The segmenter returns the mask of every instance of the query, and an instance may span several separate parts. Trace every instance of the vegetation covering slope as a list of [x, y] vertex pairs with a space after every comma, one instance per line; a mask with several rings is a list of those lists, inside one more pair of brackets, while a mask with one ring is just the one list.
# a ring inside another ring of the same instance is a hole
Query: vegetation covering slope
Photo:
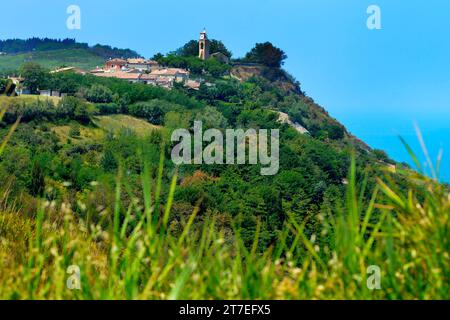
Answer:
[[[31, 63], [22, 68], [28, 86], [67, 91], [70, 96], [58, 100], [3, 97], [0, 101], [0, 179], [4, 182], [0, 188], [0, 298], [148, 299], [205, 298], [241, 299], [342, 298], [358, 299], [449, 298], [449, 188], [392, 161], [381, 151], [372, 150], [352, 136], [309, 97], [303, 94], [299, 86], [280, 68], [262, 64], [267, 58], [267, 44], [252, 50], [249, 57], [261, 64], [262, 71], [239, 80], [230, 76], [230, 67], [214, 60], [203, 62], [194, 57], [176, 53], [157, 57], [167, 65], [184, 64], [189, 67], [202, 66], [202, 71], [194, 74], [208, 80], [196, 91], [178, 85], [172, 90], [70, 72], [53, 74]], [[194, 120], [202, 120], [204, 128], [280, 129], [280, 170], [276, 176], [261, 176], [259, 165], [174, 165], [170, 158], [173, 143], [169, 140], [173, 130], [179, 128], [192, 129]], [[79, 266], [81, 279], [81, 290], [69, 290], [66, 285], [68, 266]], [[376, 265], [381, 270], [381, 289], [369, 290], [367, 267]], [[277, 111], [284, 112], [310, 133], [301, 134], [287, 123], [279, 122]], [[277, 48], [272, 48], [280, 67], [284, 57]]]
[[[182, 226], [169, 223], [177, 176], [173, 177], [163, 213], [154, 212], [162, 201], [160, 194], [163, 171], [161, 159], [156, 181], [151, 178], [150, 167], [144, 164], [141, 179], [143, 196], [126, 205], [120, 200], [122, 192], [129, 189], [120, 168], [116, 181], [116, 197], [98, 220], [88, 207], [83, 218], [74, 212], [68, 203], [62, 203], [60, 208], [53, 202], [40, 202], [35, 218], [25, 217], [8, 207], [2, 208], [0, 228], [2, 239], [0, 250], [3, 271], [0, 277], [0, 297], [6, 299], [304, 299], [448, 299], [449, 253], [449, 195], [442, 186], [423, 176], [408, 177], [423, 185], [418, 190], [410, 189], [407, 196], [393, 191], [398, 186], [385, 184], [381, 178], [367, 208], [363, 210], [356, 186], [354, 161], [351, 166], [346, 208], [336, 211], [322, 213], [322, 232], [310, 236], [304, 233], [307, 219], [300, 223], [292, 216], [286, 221], [277, 241], [263, 252], [257, 250], [260, 239], [260, 220], [251, 246], [247, 247], [242, 240], [239, 222], [235, 221], [232, 238], [221, 226], [221, 216], [207, 215], [197, 225], [199, 206], [183, 219]], [[379, 290], [369, 290], [368, 267], [374, 265], [382, 270]], [[66, 275], [67, 267], [74, 264], [80, 269], [81, 282], [72, 282]], [[323, 245], [322, 238], [331, 238], [331, 246]], [[65, 283], [71, 284], [79, 289], [67, 290]], [[376, 208], [381, 209], [381, 216], [374, 218]], [[123, 208], [126, 213], [122, 218], [120, 213]]]
[[13, 70], [17, 70], [17, 67], [27, 62], [32, 62], [40, 64], [43, 67], [49, 69], [55, 69], [64, 66], [71, 66], [86, 70], [90, 70], [96, 67], [104, 64], [105, 59], [85, 49], [61, 49], [63, 50], [45, 51], [39, 51], [12, 55], [0, 56], [0, 72], [4, 72]]
[[17, 71], [22, 64], [26, 62], [35, 62], [48, 69], [54, 69], [63, 66], [67, 66], [76, 67], [85, 70], [90, 70], [98, 66], [103, 65], [106, 59], [115, 58], [135, 58], [141, 56], [136, 52], [129, 49], [120, 49], [105, 45], [98, 44], [90, 47], [87, 43], [81, 43], [77, 42], [73, 39], [49, 39], [31, 38], [26, 40], [16, 39], [0, 40], [0, 52], [8, 54], [6, 55], [0, 55], [0, 73], [10, 71]]
[[0, 52], [11, 54], [17, 54], [29, 52], [35, 52], [39, 51], [41, 52], [48, 51], [76, 49], [84, 49], [89, 51], [98, 56], [105, 58], [134, 58], [140, 56], [135, 51], [128, 49], [124, 49], [114, 48], [110, 46], [97, 44], [93, 46], [90, 46], [86, 43], [80, 43], [75, 41], [75, 39], [62, 39], [36, 38], [25, 39], [27, 40], [15, 39], [0, 40]]

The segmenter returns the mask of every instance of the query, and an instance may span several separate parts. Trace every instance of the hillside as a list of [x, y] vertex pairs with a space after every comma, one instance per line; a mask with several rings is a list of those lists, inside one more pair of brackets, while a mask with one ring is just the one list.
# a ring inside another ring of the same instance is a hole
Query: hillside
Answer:
[[[162, 64], [186, 68], [203, 81], [198, 91], [177, 82], [171, 90], [142, 83], [131, 83], [119, 79], [66, 72], [54, 73], [36, 67], [27, 78], [36, 87], [67, 92], [68, 97], [47, 99], [38, 96], [0, 97], [0, 269], [0, 298], [20, 299], [383, 299], [448, 298], [449, 206], [448, 188], [403, 165], [394, 163], [381, 150], [372, 150], [352, 135], [320, 105], [302, 91], [298, 82], [281, 68], [284, 55], [279, 48], [270, 48], [259, 61], [257, 49], [247, 65], [236, 62], [230, 65], [214, 59], [202, 60], [195, 56], [171, 53], [158, 59]], [[260, 148], [258, 164], [239, 159], [239, 151], [234, 146], [229, 155], [237, 157], [228, 163], [220, 137], [229, 128], [256, 131], [277, 130], [280, 140], [271, 142], [270, 155]], [[69, 64], [87, 69], [95, 60], [86, 49], [48, 50], [21, 56], [34, 58], [49, 68]], [[76, 265], [82, 270], [81, 290], [65, 290], [67, 267]], [[369, 266], [378, 266], [383, 272], [383, 288], [369, 291], [367, 282]], [[173, 161], [179, 143], [171, 137], [176, 129], [183, 129], [183, 163]], [[214, 129], [216, 146], [203, 136], [196, 140], [195, 125], [199, 121], [205, 129]], [[279, 167], [273, 175], [262, 175], [268, 159]], [[193, 161], [191, 145], [203, 148], [201, 161]], [[264, 65], [264, 59], [272, 58], [272, 51], [279, 54], [275, 64]], [[17, 69], [22, 60], [12, 61], [7, 65]], [[214, 154], [214, 163], [202, 161]]]
[[148, 136], [155, 130], [161, 129], [159, 126], [153, 125], [146, 121], [138, 118], [127, 115], [119, 115], [98, 116], [93, 119], [93, 123], [106, 132], [109, 132], [115, 134], [119, 134], [123, 130], [130, 130], [138, 135], [143, 137]]
[[[274, 241], [286, 218], [286, 211], [298, 216], [310, 215], [315, 218], [323, 208], [332, 206], [343, 198], [351, 151], [356, 152], [359, 170], [382, 171], [386, 166], [384, 159], [356, 141], [339, 122], [329, 116], [327, 112], [299, 90], [298, 85], [287, 78], [283, 71], [272, 69], [250, 75], [239, 80], [225, 76], [208, 76], [209, 86], [202, 86], [198, 91], [179, 86], [171, 90], [142, 84], [131, 84], [118, 79], [87, 76], [69, 72], [49, 75], [52, 81], [42, 80], [50, 89], [60, 90], [70, 84], [74, 96], [53, 101], [39, 98], [24, 104], [18, 98], [5, 98], [4, 134], [20, 115], [21, 124], [16, 135], [12, 137], [11, 156], [24, 157], [23, 163], [39, 160], [47, 177], [60, 183], [70, 181], [75, 188], [67, 190], [69, 198], [78, 192], [90, 190], [89, 180], [96, 181], [113, 176], [120, 162], [130, 166], [130, 175], [140, 175], [140, 155], [148, 153], [153, 167], [160, 151], [165, 153], [167, 170], [175, 170], [170, 150], [174, 145], [170, 140], [172, 131], [179, 128], [192, 129], [193, 121], [202, 121], [204, 127], [222, 130], [230, 128], [265, 128], [280, 130], [279, 171], [273, 176], [261, 176], [261, 165], [184, 165], [179, 168], [180, 187], [175, 195], [174, 212], [177, 221], [189, 213], [198, 201], [202, 201], [201, 216], [214, 211], [224, 215], [227, 227], [233, 217], [242, 215], [246, 225], [243, 240], [249, 246], [255, 233], [254, 227], [258, 216], [267, 216], [260, 228], [264, 236], [259, 246], [262, 249]], [[10, 191], [14, 194], [32, 193], [29, 169], [22, 168], [16, 174], [21, 181]], [[5, 179], [18, 168], [10, 167], [1, 173]], [[374, 188], [375, 176], [371, 175], [368, 181], [370, 188]], [[315, 229], [314, 224], [308, 227], [310, 233]], [[269, 80], [274, 75], [278, 77], [276, 81]], [[204, 177], [196, 182], [197, 175]]]
[[27, 62], [35, 62], [48, 69], [54, 69], [63, 66], [71, 66], [86, 70], [90, 70], [96, 67], [104, 64], [105, 59], [85, 49], [61, 49], [63, 50], [44, 51], [40, 51], [2, 56], [0, 56], [0, 72], [5, 71], [17, 70], [21, 65]]
[[287, 74], [285, 71], [277, 69], [265, 67], [265, 66], [254, 65], [236, 64], [230, 71], [230, 75], [234, 78], [240, 81], [246, 81], [253, 77], [262, 77], [272, 82], [273, 85], [278, 87], [287, 93], [291, 92], [293, 93], [302, 94], [298, 84], [293, 82], [291, 78]]
[[122, 49], [104, 45], [98, 44], [91, 46], [86, 43], [82, 43], [78, 42], [74, 39], [62, 39], [36, 38], [23, 39], [12, 39], [0, 40], [0, 72], [11, 71], [17, 70], [23, 63], [31, 61], [37, 63], [46, 68], [53, 69], [63, 65], [88, 70], [92, 69], [103, 64], [105, 60], [112, 58], [135, 58], [140, 56], [137, 52], [129, 49]]

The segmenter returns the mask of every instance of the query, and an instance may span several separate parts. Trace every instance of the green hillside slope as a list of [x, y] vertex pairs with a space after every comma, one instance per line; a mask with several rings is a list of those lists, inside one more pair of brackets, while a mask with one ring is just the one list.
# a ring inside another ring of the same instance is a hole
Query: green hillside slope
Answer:
[[86, 70], [92, 69], [104, 63], [104, 59], [84, 49], [68, 49], [66, 50], [40, 51], [14, 55], [0, 56], [0, 71], [17, 70], [23, 63], [32, 61], [41, 65], [46, 68], [51, 69], [57, 68], [63, 65], [77, 67]]
[[[419, 173], [404, 165], [393, 162], [382, 150], [373, 150], [353, 136], [335, 119], [301, 90], [300, 84], [281, 68], [235, 62], [231, 66], [212, 59], [203, 61], [195, 57], [169, 54], [158, 59], [162, 65], [191, 69], [191, 76], [206, 79], [197, 91], [177, 83], [172, 90], [118, 79], [68, 72], [50, 73], [35, 66], [22, 75], [32, 86], [69, 93], [67, 97], [50, 99], [40, 96], [0, 97], [0, 299], [360, 299], [449, 299], [450, 200], [448, 187]], [[270, 143], [270, 156], [261, 154], [269, 145], [260, 145], [258, 165], [240, 160], [237, 147], [222, 146], [223, 134], [229, 129], [253, 130], [247, 134], [252, 141], [253, 132], [276, 132], [280, 138]], [[21, 55], [50, 68], [71, 64], [86, 69], [100, 63], [86, 51], [77, 49]], [[78, 266], [82, 272], [80, 290], [66, 290], [68, 266]], [[188, 160], [181, 164], [171, 159], [180, 151], [172, 133], [179, 128], [187, 138], [182, 151]], [[196, 143], [204, 150], [201, 158], [216, 156], [215, 164], [193, 160]], [[215, 129], [217, 146], [214, 151], [206, 138], [206, 129]], [[262, 175], [268, 159], [279, 169], [272, 175]], [[199, 139], [195, 127], [200, 120], [203, 128]], [[19, 60], [8, 64], [16, 70], [23, 61]], [[6, 68], [1, 62], [20, 57], [0, 57], [0, 66]], [[227, 153], [236, 159], [226, 163]]]

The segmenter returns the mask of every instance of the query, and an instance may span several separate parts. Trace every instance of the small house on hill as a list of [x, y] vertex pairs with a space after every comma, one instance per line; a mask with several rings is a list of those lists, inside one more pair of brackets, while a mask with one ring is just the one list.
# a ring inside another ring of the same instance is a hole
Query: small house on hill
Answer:
[[135, 83], [140, 82], [141, 73], [130, 72], [124, 71], [118, 70], [120, 71], [114, 71], [99, 73], [94, 74], [99, 77], [114, 78], [125, 80], [129, 82], [130, 83]]
[[228, 64], [230, 63], [230, 58], [221, 52], [219, 52], [211, 54], [211, 58], [212, 57], [223, 63]]
[[53, 90], [49, 89], [47, 90], [38, 90], [40, 96], [49, 97], [63, 97], [67, 96], [67, 93], [61, 93], [61, 92], [57, 90]]
[[190, 74], [187, 70], [179, 68], [167, 68], [163, 69], [155, 70], [150, 73], [151, 75], [155, 75], [159, 77], [165, 77], [170, 78], [177, 82], [184, 82], [188, 80]]
[[147, 60], [142, 58], [136, 58], [132, 59], [127, 59], [127, 64], [126, 66], [130, 69], [135, 69], [141, 71], [151, 71], [159, 68], [159, 63], [155, 61], [151, 60]]
[[110, 70], [120, 70], [125, 67], [126, 67], [127, 63], [127, 61], [122, 59], [119, 59], [115, 58], [117, 59], [112, 59], [107, 61], [105, 64], [105, 69]]

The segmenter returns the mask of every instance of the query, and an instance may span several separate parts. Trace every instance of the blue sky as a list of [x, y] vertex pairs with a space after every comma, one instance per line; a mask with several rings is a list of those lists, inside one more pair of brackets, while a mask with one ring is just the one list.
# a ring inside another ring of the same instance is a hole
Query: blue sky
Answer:
[[[441, 146], [450, 151], [450, 1], [425, 0], [239, 0], [216, 1], [196, 0], [186, 1], [176, 0], [154, 1], [144, 0], [110, 1], [104, 0], [57, 0], [15, 0], [2, 2], [0, 17], [0, 38], [24, 38], [35, 36], [58, 38], [69, 37], [92, 44], [99, 43], [131, 48], [146, 56], [150, 56], [159, 51], [164, 53], [177, 48], [190, 39], [197, 38], [200, 31], [206, 27], [211, 37], [222, 40], [236, 56], [242, 56], [257, 42], [270, 41], [287, 52], [289, 58], [284, 67], [301, 82], [304, 90], [353, 132], [373, 146], [385, 149], [397, 160], [407, 160], [395, 134], [405, 135], [414, 145], [413, 120], [417, 121], [430, 145], [432, 157], [436, 155]], [[72, 4], [80, 5], [82, 15], [82, 29], [73, 31], [66, 28], [66, 8]], [[382, 30], [368, 30], [366, 8], [372, 4], [380, 6], [382, 14]]]

